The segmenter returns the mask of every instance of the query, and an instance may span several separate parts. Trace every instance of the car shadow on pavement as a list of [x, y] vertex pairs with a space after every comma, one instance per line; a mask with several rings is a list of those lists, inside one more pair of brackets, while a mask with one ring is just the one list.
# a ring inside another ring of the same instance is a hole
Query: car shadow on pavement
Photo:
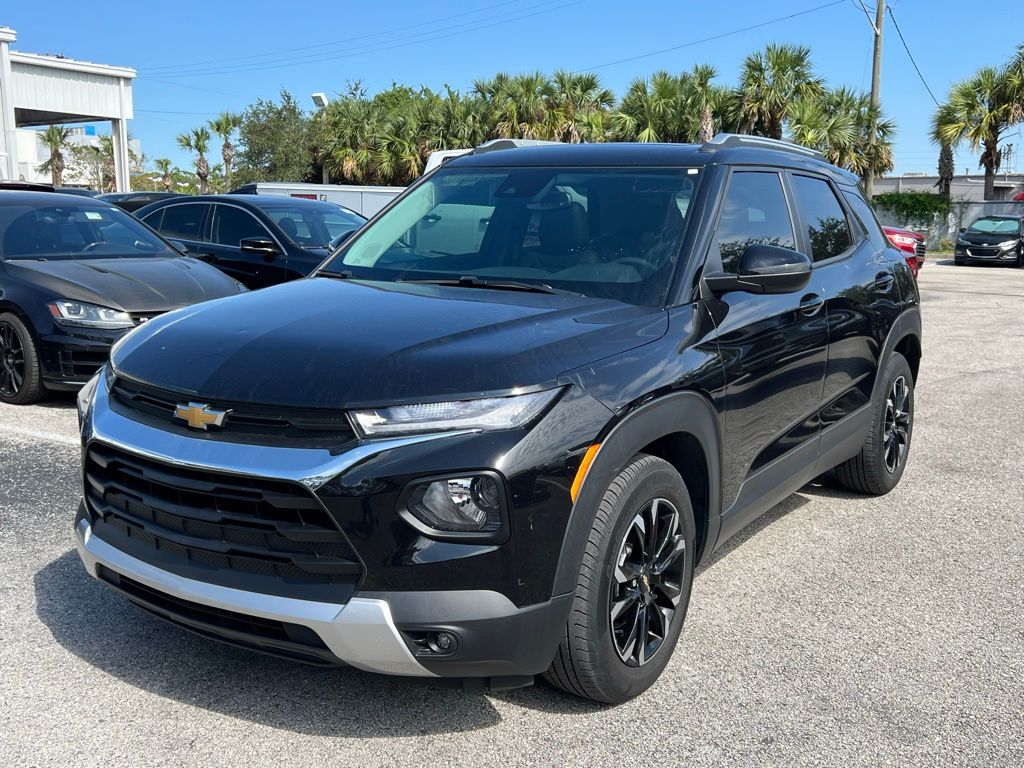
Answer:
[[[499, 724], [501, 717], [487, 696], [433, 683], [370, 674], [351, 669], [318, 668], [277, 659], [200, 638], [146, 614], [87, 575], [74, 549], [46, 565], [34, 577], [37, 616], [63, 648], [105, 673], [139, 689], [217, 713], [303, 734], [354, 737], [392, 737], [470, 731]], [[131, 696], [124, 696], [124, 707], [134, 707]]]

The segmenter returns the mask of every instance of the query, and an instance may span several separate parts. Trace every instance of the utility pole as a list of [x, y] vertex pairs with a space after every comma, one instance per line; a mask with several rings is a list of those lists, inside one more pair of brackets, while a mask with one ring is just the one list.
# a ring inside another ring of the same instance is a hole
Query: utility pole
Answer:
[[[874, 43], [872, 77], [872, 85], [870, 99], [871, 112], [868, 138], [869, 150], [869, 156], [871, 156], [877, 139], [877, 111], [879, 107], [883, 27], [884, 23], [885, 0], [876, 0], [876, 8], [875, 19], [872, 25], [874, 33]], [[873, 195], [874, 169], [869, 166], [865, 176], [865, 194], [869, 203]], [[860, 2], [870, 23], [870, 17], [863, 2]]]

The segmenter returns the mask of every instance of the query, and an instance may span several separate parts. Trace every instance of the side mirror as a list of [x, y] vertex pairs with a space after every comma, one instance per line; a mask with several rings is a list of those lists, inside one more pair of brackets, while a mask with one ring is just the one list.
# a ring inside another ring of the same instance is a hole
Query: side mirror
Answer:
[[188, 255], [189, 252], [187, 246], [182, 242], [178, 240], [174, 239], [168, 239], [167, 241], [172, 247], [176, 251], [182, 255]]
[[966, 232], [966, 227], [961, 227], [959, 230], [960, 233], [962, 233]]
[[278, 255], [279, 250], [275, 242], [267, 238], [247, 238], [240, 240], [239, 248], [242, 253], [261, 255], [266, 261], [271, 261]]
[[741, 291], [757, 294], [782, 294], [795, 292], [804, 288], [810, 280], [811, 262], [807, 256], [790, 249], [776, 246], [758, 244], [749, 246], [744, 252], [740, 260], [738, 274], [716, 273], [705, 275], [704, 281], [716, 295], [732, 291]]
[[329, 244], [329, 250], [335, 250], [348, 240], [357, 230], [354, 229], [338, 235], [331, 240]]

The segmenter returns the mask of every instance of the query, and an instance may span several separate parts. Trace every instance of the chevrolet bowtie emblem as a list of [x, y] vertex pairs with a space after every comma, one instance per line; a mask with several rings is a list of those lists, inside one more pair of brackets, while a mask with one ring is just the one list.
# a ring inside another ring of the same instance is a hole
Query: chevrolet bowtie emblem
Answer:
[[186, 404], [177, 404], [174, 413], [174, 418], [185, 420], [190, 428], [206, 430], [211, 425], [218, 427], [223, 426], [224, 422], [230, 411], [212, 409], [208, 404], [190, 402]]

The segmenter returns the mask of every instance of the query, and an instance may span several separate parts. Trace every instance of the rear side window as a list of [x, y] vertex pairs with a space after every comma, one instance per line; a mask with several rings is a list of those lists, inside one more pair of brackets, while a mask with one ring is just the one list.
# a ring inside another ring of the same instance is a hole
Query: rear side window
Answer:
[[[163, 211], [163, 219], [159, 223], [159, 232], [166, 237], [178, 238], [197, 241], [201, 239], [201, 227], [207, 206], [200, 204], [183, 204], [166, 207]], [[157, 217], [155, 213], [153, 217], [147, 217], [147, 223], [154, 224]]]
[[882, 231], [873, 210], [860, 195], [852, 191], [844, 191], [843, 195], [850, 207], [856, 215], [874, 248], [880, 250], [891, 246]]
[[716, 242], [721, 258], [723, 269], [727, 272], [737, 272], [741, 255], [751, 245], [769, 245], [797, 249], [789, 211], [779, 175], [774, 172], [736, 171], [730, 177], [716, 231]]
[[812, 261], [817, 262], [838, 256], [848, 249], [852, 243], [851, 231], [843, 209], [829, 184], [823, 180], [811, 177], [794, 175], [792, 181], [797, 206], [806, 227], [811, 249]]
[[212, 242], [222, 245], [238, 248], [242, 239], [253, 238], [269, 238], [269, 234], [265, 227], [250, 214], [246, 211], [230, 206], [216, 205], [212, 234]]

